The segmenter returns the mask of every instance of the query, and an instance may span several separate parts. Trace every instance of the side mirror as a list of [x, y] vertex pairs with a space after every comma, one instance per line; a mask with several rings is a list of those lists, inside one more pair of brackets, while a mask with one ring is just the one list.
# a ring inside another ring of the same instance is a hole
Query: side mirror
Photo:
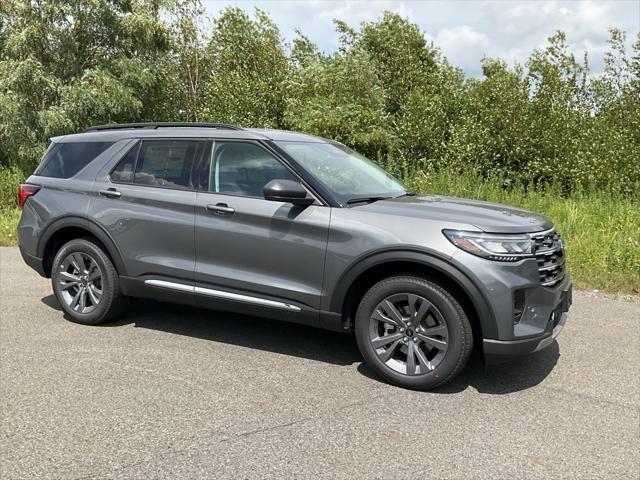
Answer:
[[296, 205], [311, 205], [314, 201], [313, 197], [307, 197], [307, 192], [303, 186], [297, 181], [280, 179], [274, 179], [265, 185], [263, 189], [264, 198], [267, 200], [289, 203]]

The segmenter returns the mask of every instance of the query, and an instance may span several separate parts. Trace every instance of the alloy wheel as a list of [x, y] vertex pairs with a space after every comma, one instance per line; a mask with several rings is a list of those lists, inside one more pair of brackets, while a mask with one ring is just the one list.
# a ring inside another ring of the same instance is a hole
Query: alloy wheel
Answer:
[[445, 356], [448, 348], [448, 328], [443, 316], [436, 306], [423, 297], [415, 294], [401, 293], [389, 296], [379, 302], [370, 318], [369, 337], [372, 345], [379, 359], [391, 369], [402, 374], [411, 375], [421, 375], [432, 371], [441, 363]]
[[83, 252], [76, 252], [68, 254], [60, 265], [57, 277], [57, 286], [63, 300], [70, 309], [78, 313], [85, 314], [91, 313], [97, 308], [101, 301], [103, 293], [103, 274], [97, 262], [89, 255]]

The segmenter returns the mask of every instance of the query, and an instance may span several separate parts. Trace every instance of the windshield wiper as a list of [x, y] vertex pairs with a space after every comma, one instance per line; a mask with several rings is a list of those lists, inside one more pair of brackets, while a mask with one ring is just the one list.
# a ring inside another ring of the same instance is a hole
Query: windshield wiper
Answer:
[[417, 194], [416, 192], [410, 191], [405, 191], [404, 193], [392, 198], [400, 198], [406, 196], [416, 196]]
[[379, 200], [383, 200], [388, 199], [393, 197], [383, 196], [371, 196], [369, 197], [355, 197], [350, 199], [346, 202], [347, 204], [362, 203], [371, 203]]

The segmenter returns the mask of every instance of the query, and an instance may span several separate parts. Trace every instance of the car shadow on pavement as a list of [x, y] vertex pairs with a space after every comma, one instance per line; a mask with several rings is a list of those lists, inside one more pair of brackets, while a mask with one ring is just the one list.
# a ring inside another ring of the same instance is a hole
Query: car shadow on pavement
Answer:
[[250, 316], [141, 299], [128, 306], [125, 312], [117, 321], [105, 325], [106, 327], [133, 324], [138, 328], [144, 328], [213, 341], [303, 358], [339, 365], [349, 365], [362, 361], [355, 341], [351, 336], [296, 324]]
[[[509, 362], [496, 365], [486, 365], [478, 352], [474, 352], [468, 364], [462, 372], [449, 383], [439, 388], [432, 390], [431, 393], [442, 394], [450, 394], [462, 392], [471, 386], [481, 393], [498, 395], [507, 394], [528, 389], [541, 383], [551, 372], [555, 366], [560, 356], [558, 343], [555, 341], [544, 350], [517, 358]], [[361, 373], [372, 378], [377, 378], [369, 367], [363, 363], [357, 368]]]
[[506, 363], [495, 365], [486, 365], [478, 358], [474, 358], [467, 368], [454, 381], [440, 389], [440, 393], [453, 393], [466, 389], [469, 385], [481, 393], [494, 394], [498, 395], [511, 393], [528, 389], [541, 383], [552, 371], [556, 365], [560, 356], [559, 344], [554, 340], [551, 345], [538, 352], [516, 358]]
[[[249, 316], [141, 299], [129, 304], [118, 320], [104, 325], [104, 327], [118, 327], [127, 325], [181, 335], [303, 358], [343, 366], [359, 363], [358, 370], [362, 375], [379, 380], [373, 371], [363, 362], [353, 336], [285, 322]], [[463, 372], [445, 386], [432, 391], [432, 393], [449, 394], [461, 392], [471, 386], [481, 393], [494, 394], [506, 394], [531, 388], [544, 380], [554, 368], [560, 355], [558, 343], [554, 341], [550, 346], [543, 350], [500, 365], [485, 365], [480, 355], [474, 354]], [[55, 297], [50, 295], [41, 299], [43, 303], [53, 309], [61, 310]]]
[[[53, 309], [58, 311], [62, 311], [62, 309], [55, 295], [52, 294], [42, 298], [41, 301], [43, 304]], [[67, 318], [66, 315], [65, 318]]]

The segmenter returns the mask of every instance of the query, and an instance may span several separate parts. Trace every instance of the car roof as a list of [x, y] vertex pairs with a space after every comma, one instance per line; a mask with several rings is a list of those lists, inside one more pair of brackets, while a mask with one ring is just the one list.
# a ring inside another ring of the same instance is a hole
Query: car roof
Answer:
[[142, 138], [212, 138], [259, 140], [291, 141], [296, 142], [328, 142], [326, 139], [305, 133], [273, 129], [251, 128], [242, 128], [231, 125], [217, 124], [159, 123], [150, 123], [146, 124], [137, 124], [105, 125], [93, 127], [83, 132], [60, 136], [52, 137], [51, 141], [58, 143], [91, 142], [113, 142], [125, 139]]

